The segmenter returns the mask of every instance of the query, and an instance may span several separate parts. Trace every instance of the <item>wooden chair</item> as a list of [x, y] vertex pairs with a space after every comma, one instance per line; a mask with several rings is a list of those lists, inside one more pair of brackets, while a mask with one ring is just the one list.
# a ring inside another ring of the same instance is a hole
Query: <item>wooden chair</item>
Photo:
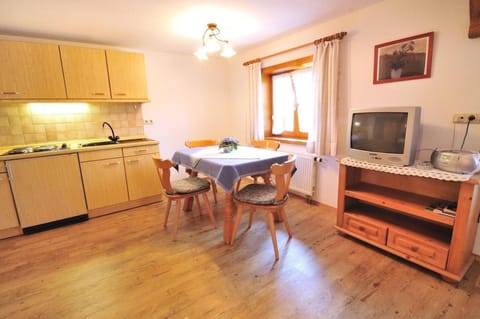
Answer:
[[[275, 151], [277, 151], [281, 145], [280, 142], [272, 140], [254, 140], [251, 142], [251, 146], [258, 148], [269, 149]], [[258, 181], [258, 178], [263, 176], [259, 175], [250, 176], [253, 178], [255, 185]], [[242, 179], [240, 179], [237, 183], [236, 188], [237, 192], [240, 188], [241, 183]]]
[[[216, 140], [210, 139], [204, 139], [200, 140], [189, 140], [185, 141], [185, 146], [189, 148], [212, 146], [217, 145], [220, 143]], [[214, 202], [217, 203], [217, 199], [216, 195], [217, 193], [217, 189], [215, 181], [209, 177], [205, 176], [201, 178], [203, 178], [207, 179], [211, 184], [213, 192]], [[196, 173], [189, 169], [188, 168], [187, 173], [190, 175], [195, 175]]]
[[248, 230], [252, 224], [253, 213], [257, 210], [267, 210], [268, 222], [275, 254], [275, 259], [278, 261], [279, 257], [274, 220], [274, 215], [276, 212], [283, 221], [290, 239], [292, 236], [291, 230], [285, 212], [284, 207], [288, 200], [288, 190], [296, 158], [291, 154], [288, 160], [281, 164], [273, 164], [271, 168], [271, 173], [274, 178], [275, 184], [249, 184], [233, 195], [233, 199], [237, 207], [237, 213], [232, 232], [231, 245], [233, 245], [243, 211], [243, 207], [250, 207], [250, 212]]
[[164, 227], [167, 227], [168, 219], [172, 201], [175, 201], [176, 209], [176, 213], [173, 225], [174, 228], [172, 238], [175, 242], [180, 212], [182, 199], [194, 198], [198, 209], [201, 215], [201, 209], [198, 195], [202, 195], [211, 221], [215, 228], [217, 227], [215, 218], [206, 193], [210, 190], [210, 184], [207, 180], [197, 177], [190, 177], [170, 182], [170, 170], [173, 166], [172, 162], [169, 159], [163, 160], [157, 156], [152, 156], [153, 160], [156, 166], [158, 175], [162, 184], [164, 193], [168, 200], [165, 214]]

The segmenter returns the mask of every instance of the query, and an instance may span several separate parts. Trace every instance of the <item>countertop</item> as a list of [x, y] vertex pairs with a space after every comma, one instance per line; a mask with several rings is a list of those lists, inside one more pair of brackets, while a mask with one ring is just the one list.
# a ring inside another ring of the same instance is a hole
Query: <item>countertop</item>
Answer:
[[[54, 142], [46, 142], [42, 143], [21, 145], [5, 146], [0, 146], [0, 161], [17, 159], [41, 157], [46, 156], [69, 154], [76, 153], [119, 148], [140, 146], [149, 145], [156, 145], [160, 143], [156, 140], [150, 139], [142, 135], [136, 136], [121, 137], [119, 141], [115, 144], [100, 145], [94, 146], [82, 147], [82, 145], [87, 143], [109, 141], [105, 138], [89, 139]], [[57, 149], [49, 151], [34, 152], [18, 154], [2, 155], [15, 148], [30, 147], [28, 146], [37, 147], [45, 145], [56, 145]], [[66, 144], [67, 148], [61, 148], [62, 144]]]

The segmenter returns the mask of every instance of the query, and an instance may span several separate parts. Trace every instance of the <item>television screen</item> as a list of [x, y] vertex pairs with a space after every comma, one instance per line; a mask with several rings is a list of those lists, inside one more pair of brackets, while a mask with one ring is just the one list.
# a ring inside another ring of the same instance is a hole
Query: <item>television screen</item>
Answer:
[[408, 112], [374, 112], [370, 113], [356, 113], [352, 115], [351, 140], [351, 148], [373, 152], [378, 152], [396, 154], [403, 154], [404, 152], [408, 116]]

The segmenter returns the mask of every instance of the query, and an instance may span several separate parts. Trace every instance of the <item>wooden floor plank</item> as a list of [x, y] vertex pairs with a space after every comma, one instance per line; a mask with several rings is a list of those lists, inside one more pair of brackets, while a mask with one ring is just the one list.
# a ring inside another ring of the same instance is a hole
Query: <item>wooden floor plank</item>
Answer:
[[[347, 236], [339, 235], [334, 228], [336, 213], [331, 207], [308, 205], [304, 199], [292, 197], [286, 209], [294, 237], [289, 239], [282, 223], [276, 223], [280, 260], [276, 263], [265, 215], [257, 214], [251, 229], [247, 230], [248, 213], [241, 222], [235, 245], [224, 245], [221, 227], [214, 230], [206, 214], [199, 216], [196, 212], [182, 213], [176, 242], [171, 241], [171, 229], [162, 227], [165, 202], [100, 217], [76, 224], [35, 234], [0, 240], [0, 318], [236, 318], [240, 319], [261, 318], [433, 318], [480, 318], [480, 265], [476, 261], [461, 283], [451, 284], [443, 281], [436, 274]], [[223, 225], [224, 194], [219, 193], [219, 203], [213, 206], [218, 225]]]

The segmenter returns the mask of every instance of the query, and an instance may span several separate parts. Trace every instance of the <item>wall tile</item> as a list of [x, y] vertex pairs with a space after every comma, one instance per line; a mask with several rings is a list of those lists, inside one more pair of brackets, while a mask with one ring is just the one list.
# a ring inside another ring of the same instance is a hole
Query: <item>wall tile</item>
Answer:
[[113, 127], [116, 135], [123, 137], [133, 135], [143, 135], [144, 133], [141, 105], [129, 103], [92, 103], [88, 104], [88, 113], [82, 114], [44, 115], [32, 114], [28, 107], [28, 103], [13, 103], [0, 105], [0, 146], [11, 146], [21, 144], [58, 142], [75, 139], [104, 138], [112, 134], [108, 128], [103, 129], [101, 124], [105, 121], [109, 122]]

